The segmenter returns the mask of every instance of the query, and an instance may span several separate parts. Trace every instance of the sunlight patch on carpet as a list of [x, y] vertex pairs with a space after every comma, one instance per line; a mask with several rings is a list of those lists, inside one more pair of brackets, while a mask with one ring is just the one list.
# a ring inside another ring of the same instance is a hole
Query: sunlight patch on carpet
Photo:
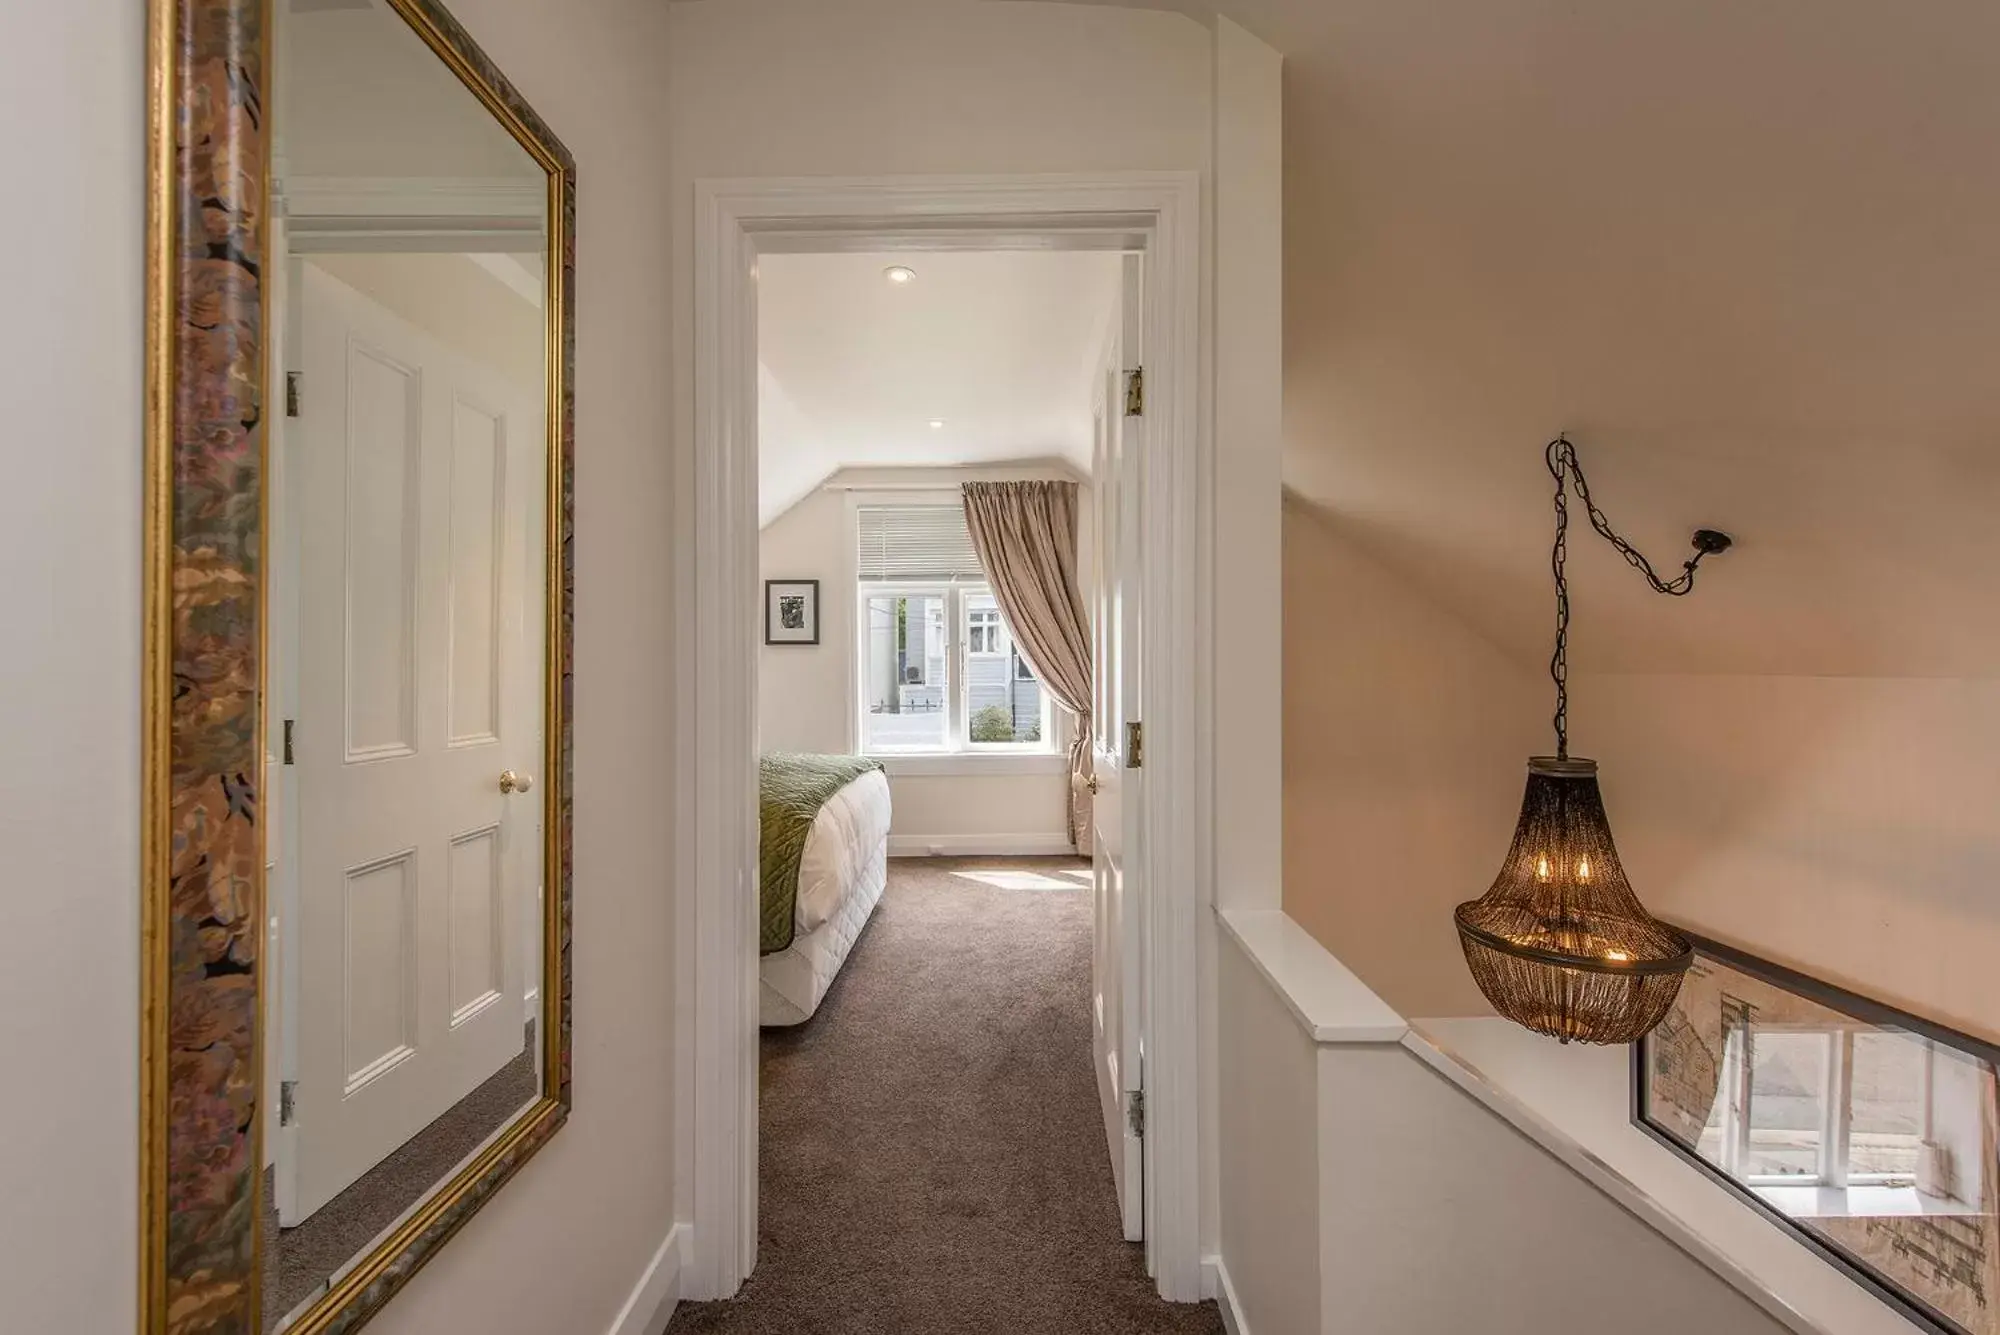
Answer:
[[[975, 869], [954, 870], [950, 875], [1002, 890], [1039, 891], [1072, 891], [1079, 888], [1077, 884], [1058, 875], [1053, 876], [1044, 872], [1013, 869]], [[1089, 873], [1082, 873], [1086, 881]]]

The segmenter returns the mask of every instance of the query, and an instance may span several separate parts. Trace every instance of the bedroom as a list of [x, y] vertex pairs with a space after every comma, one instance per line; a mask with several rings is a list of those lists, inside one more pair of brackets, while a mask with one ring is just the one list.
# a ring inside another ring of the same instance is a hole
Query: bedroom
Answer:
[[[1125, 367], [1138, 363], [1140, 260], [1118, 249], [763, 254], [757, 272], [759, 553], [764, 604], [757, 688], [762, 807], [760, 1281], [779, 1290], [823, 1282], [827, 1264], [806, 1238], [835, 1218], [847, 1229], [913, 1228], [918, 1249], [988, 1207], [995, 1247], [1042, 1247], [1059, 1234], [1100, 1259], [1113, 1290], [1146, 1288], [1135, 1232], [1138, 1172], [1119, 1162], [1127, 1143], [1119, 1105], [1119, 894], [1115, 790], [1137, 664], [1107, 629], [1136, 610], [1116, 603], [1118, 522], [1102, 511], [1136, 495]], [[966, 1201], [987, 1157], [1044, 1155], [1068, 1198], [1012, 1219], [1016, 1205]]]

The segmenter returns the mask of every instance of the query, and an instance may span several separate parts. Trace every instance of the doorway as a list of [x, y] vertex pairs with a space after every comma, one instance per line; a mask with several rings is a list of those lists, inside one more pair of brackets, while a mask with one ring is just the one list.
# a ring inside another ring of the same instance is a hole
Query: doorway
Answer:
[[683, 1009], [681, 1154], [695, 1185], [682, 1288], [690, 1298], [731, 1295], [755, 1266], [757, 1229], [757, 854], [755, 649], [759, 627], [756, 268], [760, 256], [778, 253], [1062, 249], [1128, 251], [1140, 275], [1132, 329], [1145, 354], [1143, 371], [1107, 395], [1111, 411], [1140, 408], [1146, 461], [1120, 503], [1135, 551], [1130, 606], [1146, 612], [1132, 627], [1130, 700], [1145, 711], [1093, 742], [1132, 782], [1117, 785], [1121, 887], [1132, 887], [1113, 935], [1097, 943], [1115, 956], [1131, 1000], [1130, 1059], [1119, 1064], [1119, 1080], [1144, 1079], [1143, 1125], [1113, 1081], [1107, 1083], [1106, 1148], [1145, 1188], [1125, 1195], [1160, 1296], [1180, 1302], [1199, 1297], [1196, 911], [1209, 897], [1205, 852], [1209, 795], [1198, 781], [1207, 743], [1200, 735], [1197, 665], [1205, 660], [1202, 564], [1207, 519], [1197, 490], [1209, 447], [1201, 425], [1199, 180], [1190, 174], [703, 185], [697, 190], [694, 523], [684, 627], [698, 661], [679, 698], [687, 740], [680, 761], [680, 942], [693, 1002]]

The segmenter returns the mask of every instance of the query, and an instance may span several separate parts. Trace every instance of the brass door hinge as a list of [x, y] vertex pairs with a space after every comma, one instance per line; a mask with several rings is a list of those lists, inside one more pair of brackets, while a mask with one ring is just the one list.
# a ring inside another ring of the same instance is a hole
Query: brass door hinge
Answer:
[[1141, 768], [1143, 764], [1143, 724], [1138, 721], [1131, 721], [1126, 724], [1126, 745], [1125, 768]]
[[1144, 367], [1138, 367], [1126, 372], [1125, 400], [1125, 415], [1129, 417], [1140, 417], [1144, 415], [1145, 402]]
[[297, 418], [301, 416], [302, 381], [302, 372], [286, 372], [285, 379], [285, 414], [287, 418]]
[[1127, 1115], [1128, 1131], [1134, 1138], [1143, 1139], [1145, 1134], [1145, 1096], [1143, 1090], [1133, 1090], [1127, 1094]]

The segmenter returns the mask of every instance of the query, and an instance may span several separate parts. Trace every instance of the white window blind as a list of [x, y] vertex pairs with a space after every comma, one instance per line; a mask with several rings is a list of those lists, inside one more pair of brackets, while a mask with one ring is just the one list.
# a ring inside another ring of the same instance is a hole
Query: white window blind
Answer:
[[859, 508], [857, 577], [860, 581], [926, 583], [963, 580], [983, 581], [986, 577], [970, 538], [961, 506], [954, 505], [913, 505], [905, 506], [866, 506]]

